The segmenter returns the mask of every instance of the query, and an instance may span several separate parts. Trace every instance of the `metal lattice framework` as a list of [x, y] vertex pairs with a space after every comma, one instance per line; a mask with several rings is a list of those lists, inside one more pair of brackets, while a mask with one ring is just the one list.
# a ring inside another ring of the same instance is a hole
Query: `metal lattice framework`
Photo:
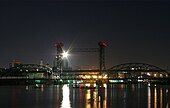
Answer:
[[167, 71], [160, 68], [156, 66], [144, 63], [124, 63], [126, 64], [121, 64], [114, 66], [111, 68], [110, 69], [111, 71], [112, 69], [114, 73], [115, 71], [120, 72], [124, 72], [128, 74], [135, 75], [139, 76], [140, 75], [146, 75], [156, 77], [156, 76], [163, 77], [167, 77], [169, 73]]
[[121, 64], [114, 66], [111, 68], [109, 69], [114, 70], [149, 70], [162, 71], [166, 72], [166, 71], [156, 66], [144, 63], [124, 63], [126, 64]]
[[19, 65], [10, 69], [14, 70], [18, 70], [27, 71], [25, 70], [30, 71], [45, 71], [51, 73], [52, 69], [50, 67], [42, 65], [34, 64], [21, 64]]

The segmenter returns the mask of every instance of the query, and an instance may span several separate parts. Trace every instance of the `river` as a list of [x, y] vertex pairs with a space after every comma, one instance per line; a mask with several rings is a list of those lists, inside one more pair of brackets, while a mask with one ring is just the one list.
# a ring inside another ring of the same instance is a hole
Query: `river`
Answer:
[[113, 84], [111, 85], [105, 85], [105, 88], [93, 89], [95, 88], [75, 88], [69, 85], [54, 85], [44, 86], [40, 88], [36, 88], [32, 86], [0, 86], [0, 107], [3, 108], [169, 108], [170, 106], [170, 86], [166, 85], [159, 85], [137, 84]]

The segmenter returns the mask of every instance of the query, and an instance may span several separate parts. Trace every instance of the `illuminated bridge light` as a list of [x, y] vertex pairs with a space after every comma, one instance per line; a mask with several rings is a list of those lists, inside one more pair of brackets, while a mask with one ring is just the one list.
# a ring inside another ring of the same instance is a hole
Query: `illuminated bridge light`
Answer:
[[110, 83], [116, 83], [123, 82], [123, 80], [109, 80]]
[[90, 83], [88, 83], [84, 85], [87, 87], [90, 87]]
[[150, 73], [147, 73], [148, 76], [150, 76]]
[[90, 79], [92, 77], [90, 75], [86, 75], [85, 77], [86, 79]]
[[104, 74], [103, 79], [107, 79], [108, 77], [109, 76], [105, 75]]
[[95, 79], [97, 79], [97, 75], [95, 75], [91, 76]]
[[163, 77], [162, 73], [161, 75], [160, 73], [160, 77]]
[[97, 78], [102, 79], [102, 76], [101, 75]]

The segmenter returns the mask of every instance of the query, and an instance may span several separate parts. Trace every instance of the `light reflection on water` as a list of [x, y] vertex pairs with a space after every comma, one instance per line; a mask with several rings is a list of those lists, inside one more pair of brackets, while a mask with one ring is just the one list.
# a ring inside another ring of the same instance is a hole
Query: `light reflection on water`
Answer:
[[111, 85], [105, 85], [104, 84], [105, 88], [94, 89], [94, 88], [89, 89], [87, 88], [73, 88], [72, 86], [68, 85], [60, 85], [46, 86], [39, 88], [35, 88], [31, 86], [0, 86], [0, 101], [1, 99], [0, 106], [3, 108], [36, 108], [113, 108], [111, 107], [120, 108], [169, 108], [170, 100], [170, 86], [162, 85], [151, 85], [149, 86], [145, 84], [115, 84]]
[[154, 108], [157, 108], [157, 90], [158, 89], [154, 88]]
[[63, 92], [63, 94], [62, 92], [63, 98], [61, 104], [61, 108], [71, 108], [70, 103], [70, 97], [69, 99], [70, 94], [69, 87], [66, 85], [65, 84], [62, 88]]
[[149, 86], [148, 89], [148, 108], [151, 108], [151, 91]]
[[86, 108], [106, 108], [106, 95], [105, 97], [106, 90], [103, 88], [99, 89], [89, 89], [87, 90], [85, 98], [86, 103], [85, 107], [86, 105]]

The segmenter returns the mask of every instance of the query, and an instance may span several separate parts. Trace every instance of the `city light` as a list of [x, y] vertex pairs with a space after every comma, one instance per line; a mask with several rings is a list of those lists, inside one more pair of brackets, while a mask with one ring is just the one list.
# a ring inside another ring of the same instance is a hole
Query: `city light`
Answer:
[[148, 73], [146, 74], [149, 76], [152, 74]]
[[95, 75], [91, 76], [95, 79], [97, 79], [97, 75]]
[[104, 74], [103, 79], [107, 79], [108, 77], [109, 76], [105, 75]]

